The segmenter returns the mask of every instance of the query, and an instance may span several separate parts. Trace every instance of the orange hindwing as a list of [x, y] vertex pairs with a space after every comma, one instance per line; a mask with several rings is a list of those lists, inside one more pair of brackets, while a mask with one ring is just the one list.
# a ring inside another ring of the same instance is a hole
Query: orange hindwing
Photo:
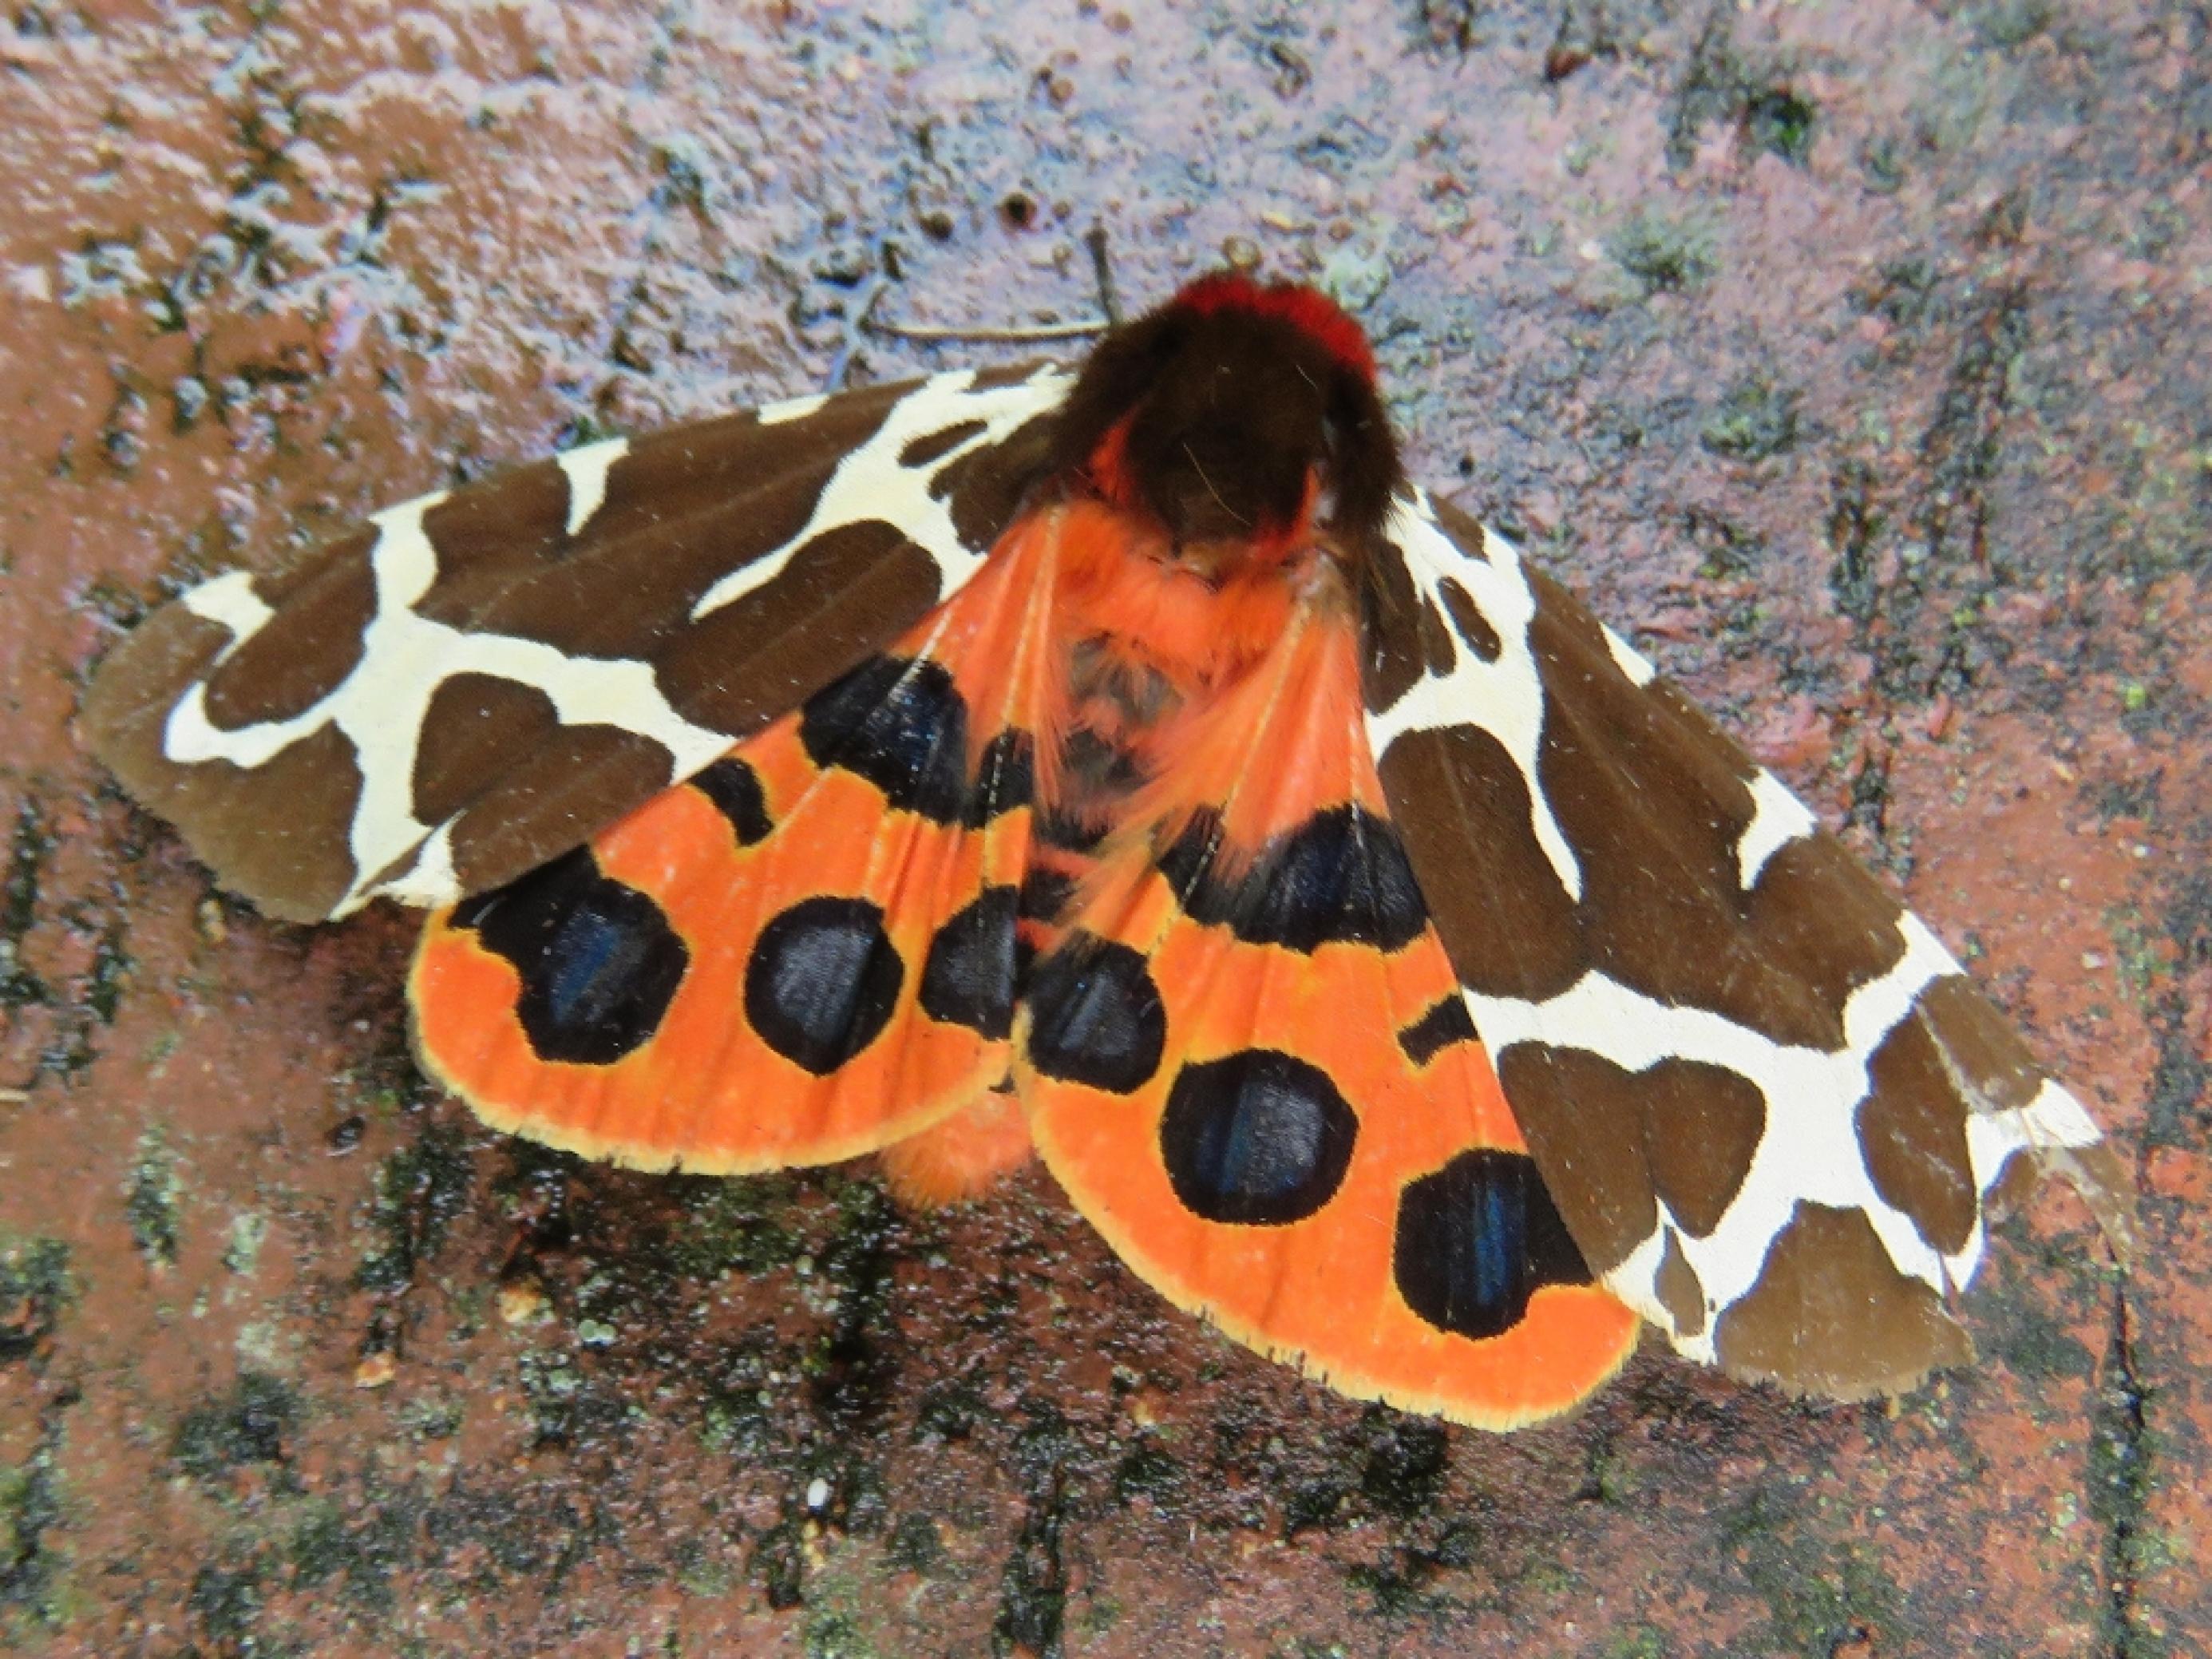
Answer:
[[728, 1172], [842, 1159], [927, 1128], [1005, 1077], [1013, 1007], [1016, 900], [1026, 867], [1036, 727], [1052, 589], [1052, 520], [1043, 515], [1017, 523], [982, 574], [914, 630], [686, 782], [665, 792], [579, 849], [514, 884], [436, 913], [425, 930], [410, 987], [423, 1066], [498, 1127], [635, 1166]]
[[1391, 828], [1361, 724], [1353, 633], [1332, 608], [1310, 604], [1235, 690], [1159, 734], [1158, 773], [1082, 890], [1066, 939], [1031, 975], [1018, 1077], [1041, 1153], [1075, 1202], [1148, 1283], [1253, 1347], [1294, 1363], [1340, 1390], [1498, 1429], [1557, 1414], [1603, 1383], [1634, 1346], [1638, 1317], [1592, 1280], [1528, 1155]]

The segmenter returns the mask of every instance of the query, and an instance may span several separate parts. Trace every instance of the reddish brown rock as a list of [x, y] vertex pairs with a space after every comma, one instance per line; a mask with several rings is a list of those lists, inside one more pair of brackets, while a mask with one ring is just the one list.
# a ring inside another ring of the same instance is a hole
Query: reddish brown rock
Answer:
[[[11, 829], [0, 952], [0, 1644], [54, 1655], [278, 1651], [1212, 1654], [2196, 1653], [2212, 1625], [2206, 1105], [2212, 991], [2205, 428], [2212, 52], [2201, 17], [2158, 6], [1501, 4], [1238, 9], [480, 6], [18, 6], [0, 32], [10, 141], [0, 162], [0, 817]], [[422, 1092], [404, 1055], [402, 918], [303, 933], [209, 900], [202, 874], [80, 760], [67, 730], [87, 664], [168, 584], [235, 562], [274, 562], [372, 508], [560, 442], [1014, 350], [901, 344], [854, 319], [1022, 321], [1085, 313], [1094, 222], [1134, 304], [1245, 239], [1270, 271], [1329, 281], [1375, 332], [1417, 472], [1524, 536], [1881, 863], [2147, 1169], [2142, 1258], [2123, 1311], [2087, 1217], [2054, 1191], [2005, 1228], [1969, 1310], [1983, 1362], [1885, 1410], [1792, 1404], [1650, 1354], [1577, 1420], [1499, 1440], [1345, 1403], [1163, 1310], [1034, 1175], [988, 1206], [912, 1219], [845, 1172], [720, 1185], [613, 1173], [505, 1143]]]

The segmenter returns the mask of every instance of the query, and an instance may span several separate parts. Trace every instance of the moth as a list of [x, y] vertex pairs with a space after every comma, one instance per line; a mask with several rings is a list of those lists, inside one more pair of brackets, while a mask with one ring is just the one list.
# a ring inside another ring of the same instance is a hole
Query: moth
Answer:
[[1972, 1352], [1952, 1309], [1984, 1255], [1995, 1201], [2045, 1170], [2068, 1176], [2118, 1239], [2130, 1200], [2120, 1162], [1944, 951], [1770, 774], [1502, 537], [1407, 482], [1363, 331], [1318, 291], [1217, 273], [1107, 335], [1080, 367], [975, 371], [786, 402], [641, 439], [596, 442], [488, 482], [404, 503], [286, 574], [222, 574], [158, 611], [108, 654], [82, 712], [91, 750], [232, 888], [279, 919], [334, 920], [380, 896], [430, 910], [408, 988], [421, 1066], [497, 1128], [639, 1169], [744, 1172], [878, 1154], [895, 1189], [924, 1203], [970, 1198], [1034, 1153], [1133, 1270], [1177, 1305], [1343, 1392], [1497, 1430], [1558, 1415], [1606, 1382], [1649, 1327], [1731, 1376], [1845, 1399], [1900, 1391]]

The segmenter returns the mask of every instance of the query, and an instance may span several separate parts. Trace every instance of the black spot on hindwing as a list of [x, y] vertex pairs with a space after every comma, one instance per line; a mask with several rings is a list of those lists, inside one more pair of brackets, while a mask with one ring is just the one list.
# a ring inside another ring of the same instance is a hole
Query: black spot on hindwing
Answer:
[[1067, 910], [1078, 890], [1078, 882], [1071, 872], [1035, 862], [1027, 870], [1019, 893], [1018, 916], [1048, 922], [1055, 921]]
[[503, 887], [477, 896], [454, 908], [449, 925], [475, 932], [484, 947], [513, 963], [522, 981], [515, 1013], [535, 1053], [542, 1060], [609, 1066], [637, 1048], [656, 1031], [688, 967], [690, 952], [648, 896], [603, 876], [587, 848], [580, 848]]
[[1201, 924], [1230, 926], [1241, 940], [1310, 952], [1327, 942], [1358, 942], [1395, 952], [1419, 938], [1427, 925], [1427, 910], [1401, 842], [1389, 822], [1349, 805], [1317, 811], [1297, 829], [1270, 838], [1237, 878], [1223, 879], [1214, 871], [1221, 831], [1218, 816], [1209, 810], [1195, 813], [1156, 860], [1187, 914]]
[[1348, 1167], [1358, 1127], [1357, 1116], [1324, 1072], [1291, 1055], [1272, 1049], [1246, 1049], [1214, 1060], [1183, 1066], [1173, 1085], [1159, 1127], [1161, 1151], [1174, 1188], [1184, 1205], [1210, 1221], [1244, 1224], [1285, 1224], [1313, 1215], [1334, 1195]]
[[948, 824], [960, 821], [967, 806], [968, 709], [949, 672], [937, 662], [878, 655], [866, 661], [806, 701], [801, 716], [800, 736], [807, 753], [819, 766], [842, 768], [866, 778], [882, 791], [890, 806]]
[[1478, 1034], [1462, 997], [1453, 994], [1439, 1000], [1422, 1014], [1419, 1018], [1399, 1031], [1396, 1036], [1401, 1050], [1416, 1066], [1425, 1066], [1442, 1049], [1455, 1042], [1478, 1041]]
[[1132, 1093], [1157, 1073], [1165, 1048], [1167, 1024], [1164, 1005], [1141, 954], [1127, 945], [1079, 932], [1037, 966], [1025, 990], [1032, 1020], [1027, 1045], [1030, 1060], [1044, 1075], [1116, 1093]]
[[1034, 740], [1027, 732], [1012, 728], [999, 733], [985, 746], [978, 763], [975, 785], [966, 801], [962, 818], [964, 828], [981, 829], [998, 816], [1032, 804], [1035, 793], [1034, 768]]
[[904, 967], [884, 928], [882, 909], [863, 898], [819, 896], [799, 902], [779, 914], [763, 928], [746, 967], [744, 1006], [750, 1024], [769, 1048], [811, 1073], [825, 1076], [866, 1049], [883, 1031], [894, 1011], [904, 978]]
[[918, 994], [922, 1011], [939, 1022], [963, 1024], [994, 1041], [1009, 1036], [1012, 1026], [1017, 963], [1016, 941], [1017, 889], [1011, 884], [991, 887], [951, 918], [937, 933], [929, 946]]
[[749, 847], [763, 842], [773, 830], [759, 776], [750, 764], [741, 760], [727, 757], [714, 762], [688, 780], [691, 787], [702, 793], [731, 824], [739, 846]]
[[1393, 1271], [1400, 1291], [1415, 1315], [1436, 1328], [1477, 1340], [1494, 1338], [1520, 1322], [1535, 1291], [1545, 1284], [1587, 1285], [1592, 1277], [1530, 1158], [1523, 1154], [1485, 1147], [1461, 1153], [1440, 1170], [1408, 1183], [1401, 1196], [1395, 1237]]

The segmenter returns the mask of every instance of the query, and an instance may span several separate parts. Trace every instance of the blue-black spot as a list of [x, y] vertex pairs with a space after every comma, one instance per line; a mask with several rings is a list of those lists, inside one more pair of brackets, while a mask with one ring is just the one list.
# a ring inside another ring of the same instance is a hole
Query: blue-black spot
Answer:
[[824, 1076], [865, 1050], [887, 1026], [905, 976], [900, 957], [884, 928], [882, 909], [863, 898], [819, 896], [796, 903], [773, 918], [763, 930], [746, 967], [744, 1008], [751, 1025], [770, 1048], [811, 1073]]
[[1060, 850], [1079, 853], [1092, 852], [1103, 842], [1110, 826], [1106, 817], [1089, 816], [1057, 807], [1042, 812], [1033, 820], [1032, 832], [1042, 844]]
[[1477, 1340], [1495, 1338], [1520, 1322], [1536, 1289], [1546, 1284], [1588, 1285], [1592, 1276], [1530, 1158], [1524, 1154], [1486, 1148], [1464, 1152], [1435, 1172], [1408, 1183], [1402, 1193], [1395, 1229], [1393, 1269], [1400, 1292], [1416, 1316], [1438, 1328]]
[[1020, 918], [1050, 922], [1057, 921], [1073, 901], [1079, 884], [1071, 872], [1035, 862], [1027, 870], [1020, 890], [1018, 914]]
[[1230, 926], [1240, 939], [1310, 952], [1325, 942], [1355, 942], [1397, 951], [1419, 937], [1427, 926], [1428, 913], [1400, 837], [1388, 821], [1350, 805], [1318, 811], [1296, 829], [1270, 838], [1233, 880], [1219, 878], [1213, 872], [1221, 832], [1219, 818], [1212, 811], [1196, 812], [1157, 860], [1188, 915], [1202, 924]]
[[936, 933], [927, 951], [918, 994], [922, 1010], [937, 1021], [968, 1026], [990, 1040], [1002, 1039], [1011, 1033], [1017, 969], [1016, 936], [1017, 888], [1010, 884], [991, 887], [951, 918]]
[[702, 793], [731, 824], [739, 846], [754, 846], [765, 839], [773, 829], [759, 777], [750, 765], [741, 760], [727, 757], [714, 762], [688, 780], [691, 787]]
[[841, 768], [863, 776], [880, 789], [891, 806], [949, 824], [961, 821], [967, 805], [967, 708], [948, 671], [934, 661], [880, 656], [869, 659], [808, 700], [801, 715], [800, 738], [817, 765]]
[[1159, 1127], [1161, 1151], [1174, 1188], [1184, 1205], [1210, 1221], [1248, 1224], [1285, 1224], [1312, 1216], [1334, 1196], [1348, 1167], [1358, 1128], [1357, 1116], [1324, 1072], [1291, 1055], [1272, 1049], [1245, 1049], [1215, 1060], [1184, 1066], [1175, 1080]]
[[1455, 993], [1437, 1000], [1414, 1022], [1397, 1031], [1397, 1041], [1407, 1058], [1417, 1066], [1425, 1066], [1443, 1048], [1455, 1042], [1477, 1041], [1479, 1036], [1462, 998]]
[[1117, 1093], [1133, 1093], [1158, 1073], [1166, 1042], [1166, 1016], [1164, 1004], [1142, 956], [1129, 946], [1079, 932], [1035, 969], [1025, 992], [1032, 1018], [1028, 1046], [1031, 1062], [1045, 1075]]
[[512, 962], [522, 982], [515, 1013], [536, 1054], [544, 1060], [609, 1066], [639, 1048], [658, 1030], [688, 966], [689, 951], [651, 897], [603, 876], [587, 848], [579, 848], [517, 880], [455, 907], [451, 925], [475, 931], [484, 947]]
[[996, 817], [1033, 804], [1034, 793], [1034, 740], [1028, 732], [1009, 728], [992, 738], [981, 753], [973, 788], [969, 792], [963, 814], [963, 826], [980, 830]]

